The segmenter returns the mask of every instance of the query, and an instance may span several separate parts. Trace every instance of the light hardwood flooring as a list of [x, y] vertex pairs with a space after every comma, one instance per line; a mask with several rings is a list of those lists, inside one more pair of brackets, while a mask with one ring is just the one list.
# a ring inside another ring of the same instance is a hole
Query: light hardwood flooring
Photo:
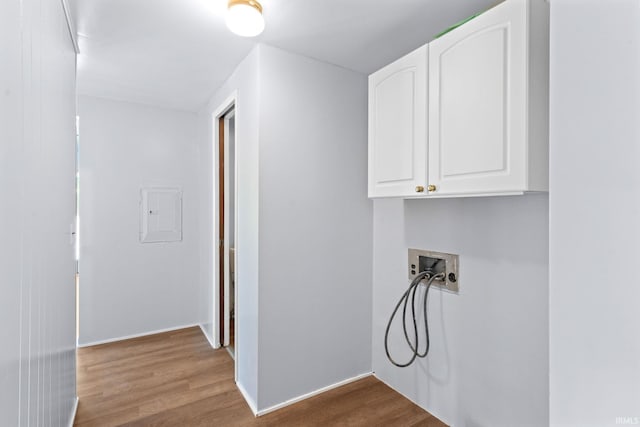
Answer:
[[373, 377], [369, 377], [300, 402], [256, 419], [235, 386], [233, 361], [226, 350], [213, 350], [199, 328], [189, 328], [182, 330], [78, 349], [78, 393], [80, 400], [75, 426], [333, 426], [418, 426], [443, 427], [443, 423]]

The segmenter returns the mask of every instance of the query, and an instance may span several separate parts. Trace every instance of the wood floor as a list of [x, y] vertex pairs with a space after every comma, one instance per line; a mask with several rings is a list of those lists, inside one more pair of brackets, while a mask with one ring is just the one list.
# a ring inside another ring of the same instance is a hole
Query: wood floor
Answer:
[[75, 425], [80, 426], [418, 426], [443, 427], [443, 423], [373, 377], [369, 377], [311, 398], [255, 419], [235, 384], [233, 362], [226, 350], [213, 350], [198, 327], [119, 342], [78, 349], [78, 393], [80, 400]]

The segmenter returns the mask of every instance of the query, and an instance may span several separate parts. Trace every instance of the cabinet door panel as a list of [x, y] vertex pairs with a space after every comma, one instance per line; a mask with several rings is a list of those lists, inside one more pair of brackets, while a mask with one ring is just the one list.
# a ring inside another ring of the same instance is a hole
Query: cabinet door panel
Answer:
[[374, 131], [376, 136], [375, 155], [375, 175], [377, 183], [411, 180], [414, 174], [413, 165], [413, 137], [415, 124], [414, 109], [415, 100], [413, 95], [415, 90], [415, 68], [402, 70], [386, 78], [375, 89], [376, 103], [374, 113]]
[[[505, 172], [506, 168], [507, 141], [505, 134], [507, 116], [505, 118], [506, 70], [505, 59], [503, 53], [506, 46], [506, 29], [499, 28], [463, 41], [444, 52], [441, 56], [440, 109], [440, 145], [442, 152], [441, 174], [443, 178], [492, 172]], [[477, 149], [478, 141], [484, 141], [481, 151]]]
[[415, 186], [426, 184], [426, 126], [427, 50], [426, 46], [413, 52], [370, 76], [369, 81], [369, 197], [414, 196]]
[[526, 2], [509, 2], [491, 10], [431, 43], [430, 50], [429, 88], [431, 96], [429, 114], [429, 183], [436, 185], [440, 194], [522, 191], [526, 188], [526, 51]]

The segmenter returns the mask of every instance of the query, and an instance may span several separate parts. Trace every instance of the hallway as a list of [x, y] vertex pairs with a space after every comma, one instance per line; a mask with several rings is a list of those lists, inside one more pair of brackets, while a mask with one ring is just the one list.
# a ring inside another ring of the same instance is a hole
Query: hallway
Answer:
[[80, 401], [75, 426], [82, 426], [261, 426], [366, 426], [383, 425], [440, 427], [445, 425], [373, 377], [369, 377], [258, 418], [255, 418], [233, 382], [233, 361], [226, 350], [213, 350], [198, 327], [186, 329], [90, 347], [78, 349], [78, 394]]

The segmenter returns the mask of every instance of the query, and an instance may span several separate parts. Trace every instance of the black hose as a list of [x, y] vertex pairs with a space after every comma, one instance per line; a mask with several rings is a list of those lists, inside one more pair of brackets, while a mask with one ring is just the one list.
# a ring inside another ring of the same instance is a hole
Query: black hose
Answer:
[[[430, 343], [428, 324], [427, 309], [428, 292], [434, 279], [444, 279], [444, 274], [433, 274], [432, 270], [428, 270], [420, 273], [416, 276], [402, 296], [395, 307], [386, 328], [384, 344], [387, 357], [395, 366], [402, 367], [406, 367], [412, 364], [418, 357], [422, 358], [426, 357], [429, 351]], [[404, 302], [402, 320], [404, 336], [407, 343], [413, 354], [408, 363], [399, 363], [394, 360], [390, 354], [388, 346], [388, 336], [392, 322], [400, 307]], [[418, 325], [416, 317], [415, 302], [415, 298], [416, 292], [420, 283], [425, 278], [427, 278], [426, 288], [423, 299], [423, 314], [425, 326], [426, 343], [426, 347], [423, 353], [419, 353], [419, 344]], [[413, 332], [415, 347], [412, 343], [407, 330], [406, 314], [409, 297], [411, 297], [411, 309], [413, 324]]]

